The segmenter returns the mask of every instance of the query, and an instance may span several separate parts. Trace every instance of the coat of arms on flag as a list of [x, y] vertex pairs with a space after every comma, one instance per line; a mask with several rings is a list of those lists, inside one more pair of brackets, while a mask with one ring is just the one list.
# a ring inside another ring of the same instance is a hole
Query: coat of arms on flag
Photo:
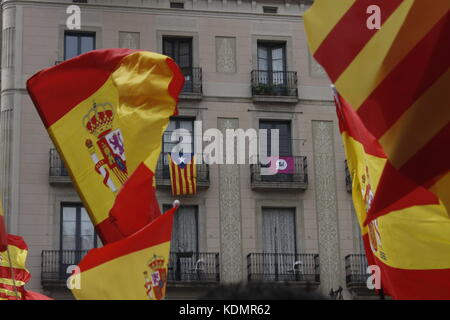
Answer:
[[[89, 133], [97, 139], [96, 143], [99, 150], [101, 159], [97, 153], [95, 146], [91, 139], [87, 139], [85, 143], [91, 158], [94, 163], [96, 172], [102, 176], [104, 185], [110, 188], [113, 193], [118, 191], [117, 183], [121, 186], [124, 184], [128, 177], [123, 139], [121, 129], [113, 129], [114, 112], [111, 103], [95, 104], [93, 106], [83, 118], [83, 125]], [[116, 179], [112, 179], [110, 172], [113, 173]]]
[[152, 299], [161, 300], [164, 296], [164, 292], [166, 285], [167, 279], [167, 275], [164, 257], [154, 255], [152, 259], [148, 261], [148, 266], [150, 270], [150, 278], [148, 271], [144, 271], [145, 284], [146, 292], [149, 298]]
[[197, 177], [195, 159], [194, 155], [190, 154], [184, 154], [182, 153], [178, 154], [174, 153], [168, 155], [169, 163], [170, 175], [172, 190], [172, 194], [175, 195], [196, 194], [197, 185], [196, 187]]

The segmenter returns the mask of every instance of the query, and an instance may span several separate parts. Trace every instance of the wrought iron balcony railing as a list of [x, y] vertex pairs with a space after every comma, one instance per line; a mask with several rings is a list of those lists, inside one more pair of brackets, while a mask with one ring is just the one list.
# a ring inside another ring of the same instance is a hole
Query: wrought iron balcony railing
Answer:
[[288, 281], [301, 282], [313, 284], [320, 284], [319, 258], [319, 254], [297, 254], [275, 253], [249, 253], [247, 259], [248, 281]]
[[297, 72], [291, 71], [274, 71], [256, 70], [251, 71], [252, 91], [252, 96], [285, 96], [298, 97], [298, 87]]
[[366, 283], [369, 276], [367, 272], [368, 263], [365, 254], [350, 254], [345, 257], [345, 261], [346, 281], [348, 288], [355, 287], [366, 287]]
[[345, 177], [346, 187], [347, 191], [351, 193], [352, 191], [352, 181], [350, 173], [347, 162], [347, 159], [345, 162]]
[[194, 67], [190, 68], [182, 68], [182, 71], [185, 77], [185, 82], [184, 86], [182, 90], [182, 93], [201, 95], [202, 93], [202, 68], [198, 67]]
[[269, 188], [284, 189], [290, 189], [305, 190], [308, 185], [307, 162], [307, 157], [303, 156], [280, 156], [280, 159], [286, 161], [287, 169], [283, 170], [277, 170], [277, 173], [271, 175], [269, 174], [265, 174], [270, 165], [256, 164], [250, 164], [251, 176], [251, 185], [253, 189], [265, 189]]
[[68, 272], [68, 267], [73, 265], [77, 265], [86, 254], [87, 254], [88, 250], [44, 250], [41, 254], [41, 282], [43, 287], [54, 286], [65, 286], [67, 280], [70, 275]]
[[[198, 282], [205, 283], [210, 282], [215, 283], [220, 281], [219, 253], [183, 252], [171, 252], [168, 264], [168, 281], [174, 283]], [[58, 287], [65, 286], [66, 282], [70, 275], [68, 268], [73, 265], [77, 265], [87, 253], [89, 250], [44, 250], [41, 254], [41, 282], [43, 287]]]
[[220, 281], [220, 276], [219, 253], [186, 252], [171, 252], [168, 267], [168, 279], [169, 283], [196, 282], [211, 282], [215, 283]]
[[[164, 154], [162, 153], [158, 159], [155, 177], [157, 186], [167, 187], [171, 186], [169, 162], [168, 154]], [[210, 184], [209, 165], [205, 163], [200, 164], [196, 164], [197, 182], [197, 188], [207, 188]], [[195, 157], [197, 158], [204, 155], [199, 155]]]

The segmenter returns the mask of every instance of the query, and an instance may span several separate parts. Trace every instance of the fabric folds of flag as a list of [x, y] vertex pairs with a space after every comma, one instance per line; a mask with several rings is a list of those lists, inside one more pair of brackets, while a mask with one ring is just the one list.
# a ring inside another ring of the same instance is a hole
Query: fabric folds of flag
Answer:
[[22, 237], [9, 234], [7, 236], [8, 250], [0, 253], [0, 300], [25, 300], [25, 296], [26, 292], [24, 287], [31, 277], [30, 273], [26, 268], [26, 260], [28, 252], [28, 247]]
[[[323, 67], [341, 95], [355, 111], [365, 126], [383, 148], [388, 160], [380, 179], [380, 186], [375, 196], [366, 222], [392, 211], [388, 208], [398, 199], [405, 197], [419, 186], [423, 186], [437, 195], [450, 213], [450, 151], [448, 147], [450, 140], [450, 71], [450, 2], [446, 0], [435, 0], [431, 6], [428, 0], [341, 0], [316, 0], [304, 17], [310, 50], [315, 58]], [[366, 12], [370, 5], [377, 5], [381, 11], [381, 29], [369, 29], [366, 23], [370, 15]]]
[[0, 252], [5, 251], [7, 248], [7, 235], [5, 219], [2, 203], [1, 198], [0, 200]]
[[197, 188], [197, 175], [195, 159], [195, 155], [184, 155], [172, 158], [170, 154], [168, 154], [168, 158], [172, 191], [172, 195], [181, 195], [196, 194]]
[[98, 249], [92, 249], [83, 259], [79, 265], [80, 273], [73, 274], [69, 280], [73, 284], [79, 283], [78, 289], [75, 285], [71, 292], [79, 300], [89, 300], [93, 299], [100, 300], [159, 300], [164, 299], [168, 275], [168, 264], [173, 217], [176, 208], [172, 208], [136, 233], [124, 239]]
[[184, 84], [184, 77], [176, 64], [168, 57], [151, 52], [122, 49], [106, 49], [92, 51], [40, 72], [28, 80], [27, 88], [38, 112], [73, 181], [94, 225], [104, 244], [123, 239], [141, 229], [160, 215], [159, 207], [152, 204], [156, 201], [154, 193], [154, 174], [162, 143], [161, 137], [169, 122], [169, 117], [177, 114], [177, 106], [178, 96]]
[[418, 186], [406, 196], [395, 201], [389, 208], [389, 214], [378, 217], [365, 226], [364, 222], [373, 202], [374, 196], [380, 186], [380, 180], [388, 163], [386, 155], [381, 145], [363, 124], [356, 111], [340, 97], [336, 97], [337, 111], [349, 169], [352, 180], [352, 194], [355, 208], [362, 232], [369, 265], [379, 265], [381, 272], [381, 281], [382, 287], [386, 293], [396, 299], [450, 299], [450, 256], [446, 253], [450, 252], [450, 223], [445, 208], [436, 196], [424, 187]]

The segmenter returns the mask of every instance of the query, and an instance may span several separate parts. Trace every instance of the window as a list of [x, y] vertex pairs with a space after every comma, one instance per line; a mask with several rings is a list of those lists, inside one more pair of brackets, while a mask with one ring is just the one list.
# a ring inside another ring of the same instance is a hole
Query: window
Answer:
[[265, 280], [281, 280], [280, 275], [285, 276], [287, 281], [289, 277], [289, 269], [293, 269], [293, 263], [295, 260], [295, 254], [297, 253], [296, 246], [295, 219], [295, 208], [262, 208], [262, 216], [263, 254], [263, 261]]
[[267, 6], [263, 6], [263, 12], [269, 14], [277, 14], [278, 10], [278, 7]]
[[61, 209], [61, 250], [88, 250], [97, 247], [100, 243], [91, 221], [85, 209], [82, 204], [72, 203], [63, 203]]
[[[198, 206], [180, 206], [176, 212], [174, 216], [173, 231], [172, 230], [171, 251], [173, 252], [189, 252], [198, 253]], [[170, 209], [172, 205], [164, 205], [164, 212]]]
[[291, 129], [291, 125], [290, 121], [265, 120], [260, 120], [259, 129], [267, 129], [267, 148], [268, 156], [272, 155], [271, 154], [271, 130], [275, 129], [279, 129], [279, 156], [292, 156], [292, 146]]
[[73, 32], [65, 31], [64, 52], [64, 59], [66, 60], [70, 59], [79, 55], [95, 49], [95, 33], [87, 32]]
[[177, 63], [185, 77], [185, 85], [182, 91], [193, 92], [193, 71], [192, 42], [192, 37], [163, 37], [163, 54], [170, 57]]
[[269, 253], [278, 253], [295, 254], [296, 252], [295, 216], [295, 208], [262, 208], [263, 222], [262, 228], [263, 232], [263, 244], [264, 252]]
[[275, 42], [258, 42], [257, 56], [258, 60], [259, 79], [258, 80], [260, 84], [280, 86], [284, 86], [286, 77], [285, 73], [286, 69], [286, 47], [285, 43]]
[[170, 2], [170, 8], [173, 8], [184, 9], [184, 3], [182, 2]]

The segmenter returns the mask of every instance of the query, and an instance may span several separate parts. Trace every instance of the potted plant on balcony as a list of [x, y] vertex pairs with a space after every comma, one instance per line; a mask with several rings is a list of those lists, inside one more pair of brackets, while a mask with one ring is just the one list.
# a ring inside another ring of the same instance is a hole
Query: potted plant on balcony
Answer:
[[259, 84], [254, 87], [254, 91], [256, 95], [270, 95], [272, 90], [272, 86], [267, 84]]

